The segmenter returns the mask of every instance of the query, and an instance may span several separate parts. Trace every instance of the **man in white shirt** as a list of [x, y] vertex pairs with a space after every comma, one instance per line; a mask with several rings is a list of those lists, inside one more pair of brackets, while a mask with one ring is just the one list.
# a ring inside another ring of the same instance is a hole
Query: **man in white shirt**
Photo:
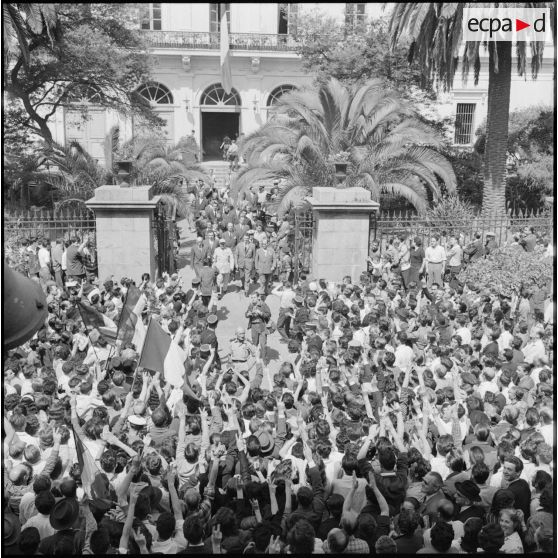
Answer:
[[544, 358], [546, 352], [544, 344], [542, 340], [542, 336], [544, 335], [544, 330], [541, 328], [537, 328], [531, 331], [531, 338], [529, 342], [525, 346], [522, 350], [524, 357], [525, 362], [530, 364], [537, 358]]
[[51, 256], [48, 247], [48, 242], [46, 239], [41, 242], [41, 246], [38, 251], [39, 268], [45, 268], [50, 269]]
[[478, 387], [478, 391], [481, 396], [484, 400], [485, 393], [489, 391], [496, 394], [500, 391], [495, 378], [495, 369], [486, 367], [481, 374], [482, 380]]
[[414, 352], [412, 348], [408, 345], [408, 338], [406, 332], [400, 332], [397, 336], [397, 341], [398, 345], [395, 351], [395, 361], [394, 366], [404, 372], [405, 372], [411, 367], [414, 357]]
[[423, 265], [426, 269], [427, 275], [427, 286], [430, 287], [435, 283], [439, 285], [440, 287], [443, 286], [443, 275], [445, 271], [445, 267], [447, 258], [445, 249], [439, 243], [439, 235], [434, 235], [431, 240], [430, 244], [425, 251], [425, 257]]
[[288, 332], [290, 323], [289, 313], [293, 310], [293, 301], [296, 294], [292, 287], [291, 281], [284, 281], [283, 284], [273, 289], [270, 293], [280, 297], [280, 302], [279, 313], [277, 321], [277, 330], [283, 339], [289, 340]]

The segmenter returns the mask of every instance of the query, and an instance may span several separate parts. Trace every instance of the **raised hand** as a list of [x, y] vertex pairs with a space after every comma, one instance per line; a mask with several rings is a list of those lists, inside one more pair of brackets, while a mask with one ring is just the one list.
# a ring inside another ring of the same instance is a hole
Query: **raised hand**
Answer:
[[213, 527], [212, 532], [211, 539], [212, 545], [216, 546], [220, 546], [221, 544], [222, 538], [222, 534], [220, 524], [217, 524]]
[[243, 437], [240, 434], [240, 437], [237, 433], [236, 438], [236, 442], [238, 451], [245, 451], [246, 449], [245, 441]]
[[60, 430], [58, 429], [54, 429], [53, 432], [53, 439], [54, 443], [59, 445], [61, 443], [62, 435]]
[[146, 538], [144, 534], [143, 534], [139, 528], [136, 532], [136, 530], [132, 529], [132, 534], [134, 538], [135, 541], [140, 548], [146, 547]]
[[270, 542], [267, 551], [268, 554], [279, 554], [281, 550], [280, 536], [275, 537], [271, 536]]
[[250, 503], [254, 512], [260, 509], [259, 502], [256, 498], [252, 498], [254, 499], [250, 499]]

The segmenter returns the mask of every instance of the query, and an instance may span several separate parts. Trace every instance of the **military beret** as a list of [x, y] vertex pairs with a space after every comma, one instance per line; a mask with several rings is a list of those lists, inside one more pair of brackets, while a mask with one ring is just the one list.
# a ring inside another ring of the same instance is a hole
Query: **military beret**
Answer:
[[203, 353], [209, 353], [211, 349], [211, 346], [208, 344], [202, 344], [200, 347], [200, 352]]
[[199, 278], [194, 278], [191, 283], [193, 285], [191, 286], [196, 286], [200, 284], [201, 282]]
[[212, 314], [207, 317], [207, 323], [210, 325], [216, 324], [218, 321], [218, 319], [216, 315]]

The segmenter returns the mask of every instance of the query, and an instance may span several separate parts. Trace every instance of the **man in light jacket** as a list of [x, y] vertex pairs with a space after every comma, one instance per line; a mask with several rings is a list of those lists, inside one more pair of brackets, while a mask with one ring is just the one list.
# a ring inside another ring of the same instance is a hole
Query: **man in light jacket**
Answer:
[[274, 250], [268, 247], [267, 239], [262, 239], [261, 246], [256, 252], [255, 267], [259, 277], [259, 281], [263, 290], [266, 295], [269, 294], [271, 279], [277, 264], [276, 256]]
[[227, 292], [230, 274], [234, 269], [235, 262], [234, 261], [234, 256], [231, 248], [227, 247], [225, 239], [221, 238], [218, 246], [215, 250], [213, 256], [213, 264], [219, 274], [217, 277], [217, 284], [219, 289], [218, 294], [218, 298], [221, 299], [223, 295]]

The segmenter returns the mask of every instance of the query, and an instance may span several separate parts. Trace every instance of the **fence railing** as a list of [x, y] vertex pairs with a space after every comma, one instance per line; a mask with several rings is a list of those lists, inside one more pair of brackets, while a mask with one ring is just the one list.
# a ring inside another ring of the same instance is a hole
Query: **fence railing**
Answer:
[[542, 238], [552, 236], [553, 226], [553, 219], [551, 215], [531, 216], [507, 216], [489, 217], [479, 216], [472, 219], [456, 219], [445, 221], [433, 221], [412, 215], [380, 215], [371, 228], [370, 239], [379, 243], [380, 250], [384, 250], [391, 242], [396, 235], [404, 234], [408, 237], [420, 237], [425, 248], [435, 234], [439, 236], [441, 244], [445, 246], [450, 236], [454, 236], [462, 241], [460, 245], [464, 246], [473, 240], [478, 231], [484, 241], [488, 232], [494, 233], [496, 243], [501, 246], [515, 242], [514, 236], [518, 235], [524, 231], [526, 227], [533, 227], [536, 235]]
[[[151, 47], [170, 48], [220, 49], [220, 32], [161, 31], [151, 30], [142, 30], [142, 34]], [[291, 35], [285, 34], [234, 33], [230, 33], [229, 38], [230, 50], [291, 51], [296, 51], [297, 43]]]
[[57, 239], [69, 240], [72, 236], [77, 235], [83, 238], [86, 233], [89, 237], [87, 267], [92, 269], [96, 269], [96, 224], [94, 212], [84, 208], [79, 210], [63, 209], [56, 211], [50, 210], [4, 211], [4, 233], [3, 256], [11, 267], [23, 272], [25, 267], [21, 251], [23, 239], [47, 239], [51, 244]]
[[75, 233], [95, 232], [95, 215], [93, 211], [84, 209], [80, 210], [62, 209], [58, 211], [41, 209], [36, 211], [31, 210], [23, 211], [4, 211], [4, 227], [5, 239], [9, 236], [22, 238], [45, 238], [51, 241], [61, 238], [68, 239]]

